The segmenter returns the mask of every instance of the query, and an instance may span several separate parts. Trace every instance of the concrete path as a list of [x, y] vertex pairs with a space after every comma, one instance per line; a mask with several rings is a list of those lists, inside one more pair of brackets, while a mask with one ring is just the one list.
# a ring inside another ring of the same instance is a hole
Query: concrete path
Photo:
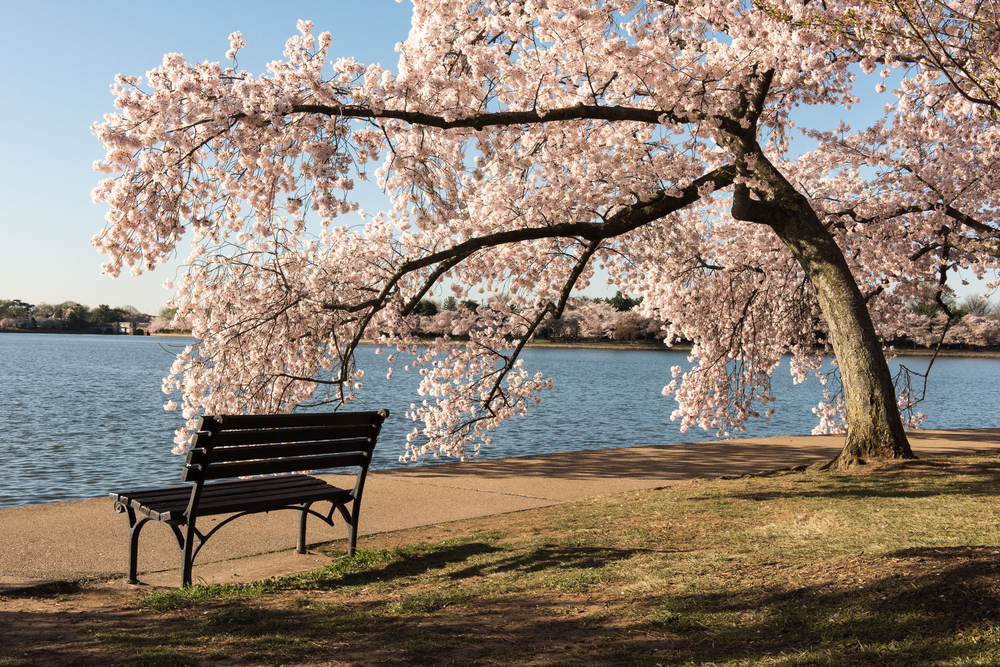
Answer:
[[[842, 436], [803, 436], [693, 443], [560, 454], [426, 466], [369, 473], [361, 511], [359, 546], [363, 549], [367, 535], [548, 506], [588, 496], [664, 486], [682, 480], [758, 472], [831, 460], [842, 446]], [[127, 519], [115, 514], [108, 498], [96, 499], [0, 509], [0, 592], [60, 580], [101, 580], [123, 586], [127, 565]], [[316, 552], [295, 554], [296, 515], [289, 511], [241, 518], [212, 537], [197, 559], [193, 575], [197, 583], [245, 581], [315, 570], [331, 560]], [[145, 585], [177, 587], [180, 580], [178, 548], [168, 528], [153, 523], [144, 528], [140, 541], [139, 578]], [[927, 431], [910, 434], [911, 444], [919, 457], [1000, 448], [1000, 428], [953, 431]], [[312, 545], [345, 538], [342, 523], [332, 529], [314, 519], [306, 536]], [[201, 520], [202, 531], [211, 527], [211, 520]]]

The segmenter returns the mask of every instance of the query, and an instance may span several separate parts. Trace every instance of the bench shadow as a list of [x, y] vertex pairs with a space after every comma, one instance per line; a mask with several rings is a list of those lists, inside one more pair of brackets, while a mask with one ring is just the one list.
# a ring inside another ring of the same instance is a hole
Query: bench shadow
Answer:
[[344, 586], [362, 586], [376, 582], [418, 576], [429, 571], [440, 569], [455, 563], [465, 562], [476, 557], [497, 553], [503, 549], [484, 541], [474, 540], [455, 544], [414, 551], [405, 550], [386, 565], [358, 572], [349, 572], [318, 577], [309, 587], [335, 589]]
[[449, 579], [457, 580], [496, 573], [516, 573], [527, 574], [557, 567], [563, 571], [578, 571], [598, 569], [606, 566], [612, 562], [623, 561], [635, 555], [643, 553], [665, 553], [650, 549], [619, 549], [607, 547], [569, 547], [561, 545], [542, 545], [530, 550], [526, 553], [496, 560], [488, 564], [479, 565], [475, 564], [448, 574]]

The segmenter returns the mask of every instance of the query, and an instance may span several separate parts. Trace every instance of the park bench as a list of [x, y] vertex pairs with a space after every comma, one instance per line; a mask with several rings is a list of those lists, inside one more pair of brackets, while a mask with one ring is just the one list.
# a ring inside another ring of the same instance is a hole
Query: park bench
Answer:
[[[160, 521], [171, 528], [182, 554], [182, 587], [191, 585], [193, 561], [206, 541], [228, 522], [245, 515], [290, 508], [299, 511], [297, 553], [305, 553], [306, 520], [310, 513], [333, 527], [336, 510], [342, 514], [348, 528], [348, 555], [354, 555], [362, 493], [376, 440], [388, 410], [373, 412], [206, 416], [201, 419], [198, 432], [193, 435], [181, 479], [189, 484], [159, 488], [110, 493], [117, 513], [126, 512], [129, 523], [129, 583], [136, 584], [138, 540], [142, 527], [149, 521]], [[357, 468], [353, 489], [341, 489], [307, 472], [344, 468]], [[199, 517], [232, 514], [203, 534], [196, 526]], [[316, 502], [331, 502], [330, 511], [324, 515], [310, 507]]]

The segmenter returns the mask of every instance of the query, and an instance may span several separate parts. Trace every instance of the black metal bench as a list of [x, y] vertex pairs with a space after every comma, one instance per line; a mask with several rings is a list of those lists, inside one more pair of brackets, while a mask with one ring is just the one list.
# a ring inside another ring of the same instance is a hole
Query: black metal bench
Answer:
[[[137, 556], [139, 532], [148, 521], [161, 521], [172, 529], [182, 554], [182, 586], [191, 585], [193, 561], [204, 544], [220, 528], [240, 516], [282, 509], [299, 510], [298, 553], [305, 553], [306, 518], [310, 513], [332, 526], [336, 509], [341, 513], [348, 527], [348, 555], [354, 555], [362, 491], [375, 444], [387, 411], [268, 415], [227, 415], [202, 418], [199, 430], [192, 438], [181, 480], [194, 484], [112, 493], [116, 513], [126, 512], [129, 522], [129, 583], [137, 583]], [[302, 471], [357, 467], [354, 489], [341, 489]], [[204, 534], [197, 529], [196, 520], [202, 516], [232, 514]], [[332, 503], [326, 516], [310, 508], [312, 504], [324, 501]]]

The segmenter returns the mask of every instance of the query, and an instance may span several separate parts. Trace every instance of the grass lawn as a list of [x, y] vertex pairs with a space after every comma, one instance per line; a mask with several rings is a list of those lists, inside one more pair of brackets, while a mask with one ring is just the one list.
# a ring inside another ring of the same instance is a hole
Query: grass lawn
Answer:
[[656, 490], [595, 497], [548, 508], [447, 524], [451, 539], [426, 541], [427, 529], [362, 538], [360, 555], [311, 574], [241, 586], [204, 586], [144, 594], [99, 582], [53, 586], [0, 598], [0, 665], [111, 665], [148, 667], [174, 665], [783, 665], [1000, 665], [1000, 458], [993, 452], [888, 465], [858, 472], [787, 472], [734, 479], [698, 480]]

